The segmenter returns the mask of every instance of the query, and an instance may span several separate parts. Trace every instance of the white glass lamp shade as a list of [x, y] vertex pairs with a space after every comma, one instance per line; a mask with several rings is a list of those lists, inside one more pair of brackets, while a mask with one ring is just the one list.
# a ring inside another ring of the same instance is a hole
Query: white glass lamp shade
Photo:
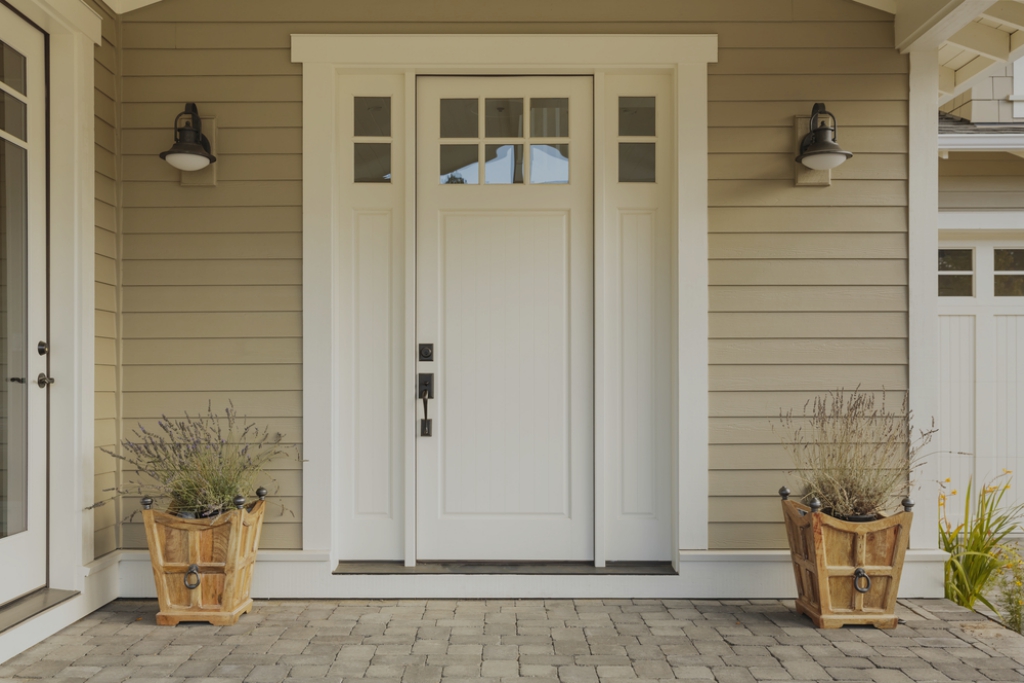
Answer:
[[172, 153], [166, 155], [164, 158], [171, 166], [182, 171], [191, 172], [201, 170], [210, 165], [210, 158], [196, 154], [186, 153]]
[[819, 154], [805, 155], [802, 157], [801, 162], [804, 166], [813, 170], [830, 170], [840, 165], [849, 158], [848, 154], [837, 152], [824, 152]]

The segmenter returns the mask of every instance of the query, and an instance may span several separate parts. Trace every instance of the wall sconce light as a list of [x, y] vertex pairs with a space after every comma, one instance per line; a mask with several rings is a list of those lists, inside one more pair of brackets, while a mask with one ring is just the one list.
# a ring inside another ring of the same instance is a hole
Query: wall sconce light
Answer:
[[[810, 119], [809, 132], [801, 139], [798, 155], [795, 160], [808, 168], [817, 171], [828, 171], [840, 165], [854, 155], [843, 149], [835, 142], [836, 134], [836, 119], [834, 115], [826, 110], [824, 103], [817, 103], [813, 105]], [[820, 119], [825, 116], [829, 117], [832, 123], [831, 127], [826, 125], [825, 121]]]
[[160, 158], [166, 161], [176, 169], [189, 172], [202, 170], [216, 161], [216, 157], [211, 154], [211, 147], [209, 139], [202, 133], [202, 122], [195, 103], [187, 103], [184, 110], [175, 118], [175, 125], [174, 144], [170, 149], [160, 154]]

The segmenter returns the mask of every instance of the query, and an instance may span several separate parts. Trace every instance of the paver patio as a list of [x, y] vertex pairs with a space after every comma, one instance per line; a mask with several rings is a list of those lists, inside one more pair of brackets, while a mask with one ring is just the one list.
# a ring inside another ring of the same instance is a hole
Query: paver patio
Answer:
[[111, 683], [149, 681], [161, 683], [299, 683], [349, 680], [418, 683], [521, 680], [569, 683], [628, 680], [715, 680], [725, 683], [771, 680], [904, 682], [917, 681], [1024, 681], [1024, 638], [1004, 629], [984, 617], [941, 600], [901, 601], [900, 614], [906, 623], [889, 632], [867, 627], [817, 631], [785, 601], [765, 600], [539, 600], [257, 601], [253, 612], [231, 628], [189, 623], [167, 628], [155, 625], [156, 601], [120, 599], [0, 666], [0, 683], [57, 679], [62, 682]]

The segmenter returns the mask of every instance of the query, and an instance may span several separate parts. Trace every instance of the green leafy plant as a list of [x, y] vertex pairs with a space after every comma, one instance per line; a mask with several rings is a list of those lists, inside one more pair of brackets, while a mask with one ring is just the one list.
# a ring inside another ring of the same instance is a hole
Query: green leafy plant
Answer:
[[931, 440], [936, 428], [914, 432], [911, 412], [905, 397], [900, 409], [892, 410], [886, 406], [884, 391], [877, 405], [875, 394], [862, 392], [858, 389], [851, 392], [840, 390], [817, 397], [805, 404], [802, 416], [795, 416], [793, 410], [781, 414], [778, 427], [784, 432], [783, 445], [794, 460], [797, 475], [806, 485], [804, 499], [818, 498], [824, 510], [837, 517], [846, 518], [877, 515], [894, 508], [909, 490], [910, 475], [919, 462], [918, 451]]
[[165, 501], [169, 512], [185, 516], [210, 517], [234, 507], [234, 497], [241, 495], [252, 501], [257, 480], [270, 462], [284, 458], [299, 458], [292, 448], [282, 445], [283, 435], [239, 418], [232, 403], [221, 413], [215, 413], [209, 404], [205, 413], [176, 420], [163, 416], [156, 431], [149, 431], [141, 424], [133, 431], [134, 439], [124, 439], [121, 444], [126, 456], [107, 450], [109, 454], [126, 462], [135, 470], [126, 488], [118, 492], [152, 495], [154, 499]]
[[1024, 560], [1017, 549], [1007, 545], [1004, 549], [1004, 558], [1006, 562], [1000, 574], [998, 581], [998, 602], [999, 612], [1005, 626], [1020, 634], [1024, 629]]
[[964, 498], [963, 521], [955, 526], [949, 521], [947, 511], [951, 497], [957, 495], [956, 489], [946, 494], [947, 481], [942, 483], [939, 501], [940, 513], [939, 528], [940, 546], [950, 555], [945, 565], [945, 597], [959, 605], [972, 609], [978, 601], [996, 612], [1000, 610], [984, 595], [1007, 563], [1006, 538], [1018, 528], [1024, 504], [1003, 507], [1003, 499], [1010, 486], [1009, 479], [1011, 472], [1006, 470], [976, 492], [970, 480]]

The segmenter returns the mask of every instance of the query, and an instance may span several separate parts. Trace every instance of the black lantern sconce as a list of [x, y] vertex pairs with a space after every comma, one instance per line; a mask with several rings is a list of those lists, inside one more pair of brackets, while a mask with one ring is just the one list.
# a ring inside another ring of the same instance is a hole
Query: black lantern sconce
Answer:
[[170, 149], [160, 154], [160, 158], [166, 161], [176, 169], [189, 172], [202, 170], [216, 161], [216, 157], [211, 153], [211, 145], [209, 139], [202, 133], [202, 121], [199, 115], [197, 107], [194, 103], [187, 103], [184, 110], [175, 118], [175, 125], [174, 144]]
[[[817, 171], [828, 171], [840, 165], [853, 156], [851, 152], [842, 149], [836, 142], [836, 118], [831, 112], [827, 111], [823, 103], [817, 103], [813, 105], [810, 120], [809, 131], [801, 140], [796, 161], [808, 168]], [[831, 126], [827, 126], [823, 118], [827, 116], [831, 121]]]

